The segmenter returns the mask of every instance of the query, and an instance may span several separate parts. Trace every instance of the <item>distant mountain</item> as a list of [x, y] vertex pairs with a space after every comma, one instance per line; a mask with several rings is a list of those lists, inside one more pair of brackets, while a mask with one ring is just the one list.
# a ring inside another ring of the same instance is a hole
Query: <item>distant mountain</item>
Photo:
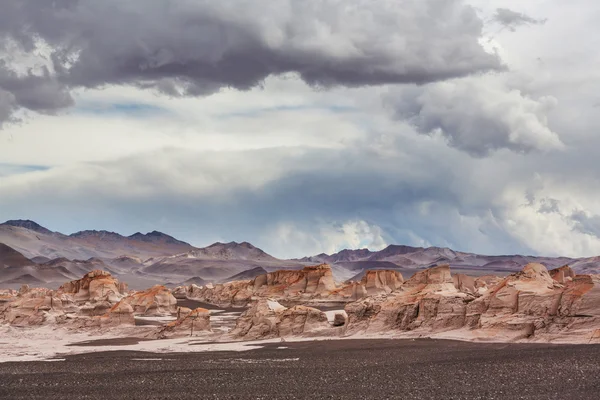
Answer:
[[145, 234], [138, 232], [128, 237], [130, 239], [151, 243], [159, 243], [172, 244], [186, 246], [192, 246], [190, 244], [183, 241], [178, 240], [173, 237], [158, 231], [152, 231], [152, 232]]
[[9, 220], [0, 225], [1, 226], [3, 225], [8, 226], [19, 227], [23, 228], [40, 233], [47, 234], [53, 233], [53, 232], [33, 221], [29, 220]]
[[253, 279], [260, 275], [266, 274], [268, 271], [261, 267], [256, 267], [251, 269], [250, 269], [229, 277], [222, 280], [222, 282], [226, 282], [244, 280], [248, 280]]
[[375, 269], [392, 268], [413, 270], [427, 268], [442, 264], [448, 264], [456, 271], [479, 273], [485, 272], [503, 274], [520, 270], [527, 264], [531, 262], [542, 263], [550, 269], [569, 264], [579, 271], [600, 271], [600, 259], [574, 259], [563, 257], [544, 257], [513, 255], [487, 256], [463, 252], [458, 252], [448, 248], [434, 247], [415, 247], [400, 245], [391, 245], [382, 250], [373, 252], [366, 249], [356, 250], [344, 250], [330, 255], [324, 254], [304, 258], [299, 261], [322, 262], [342, 266], [348, 270], [359, 271], [366, 269]]
[[110, 240], [121, 240], [126, 238], [118, 233], [102, 230], [85, 230], [74, 233], [68, 236], [75, 238], [91, 239]]
[[145, 273], [153, 275], [197, 276], [207, 281], [221, 281], [253, 268], [260, 267], [266, 269], [299, 268], [306, 265], [298, 261], [279, 260], [247, 242], [239, 243], [235, 242], [223, 243], [218, 242], [209, 246], [184, 253], [153, 260], [153, 263], [144, 269]]
[[4, 284], [8, 286], [15, 285], [21, 285], [25, 284], [32, 285], [38, 285], [46, 283], [30, 274], [24, 274], [15, 278], [2, 282]]
[[191, 251], [184, 256], [188, 258], [224, 260], [243, 260], [266, 261], [279, 261], [279, 260], [260, 249], [247, 242], [243, 242], [239, 243], [235, 242], [223, 243], [217, 242], [209, 246]]
[[84, 230], [67, 236], [58, 232], [53, 232], [32, 221], [25, 221], [17, 220], [0, 224], [0, 242], [6, 244], [29, 258], [38, 257], [44, 257], [48, 259], [62, 258], [75, 259], [88, 259], [94, 257], [99, 257], [105, 259], [112, 259], [124, 256], [137, 257], [143, 259], [154, 257], [160, 257], [187, 252], [196, 248], [187, 243], [160, 232], [154, 231], [147, 234], [137, 233], [128, 237], [113, 232], [102, 230]]
[[27, 258], [22, 254], [14, 249], [6, 245], [7, 244], [0, 243], [0, 267], [21, 267], [36, 264]]
[[199, 277], [193, 277], [179, 284], [178, 286], [188, 286], [192, 284], [194, 284], [198, 286], [203, 286], [207, 284], [208, 282], [203, 279]]

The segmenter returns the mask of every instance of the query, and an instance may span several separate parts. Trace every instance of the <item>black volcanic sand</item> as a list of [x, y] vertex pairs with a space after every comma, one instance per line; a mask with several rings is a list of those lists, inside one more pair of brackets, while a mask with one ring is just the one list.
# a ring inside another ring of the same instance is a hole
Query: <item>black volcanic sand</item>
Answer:
[[130, 337], [123, 337], [121, 338], [98, 339], [87, 341], [78, 342], [67, 345], [68, 346], [82, 346], [86, 347], [97, 346], [120, 346], [133, 345], [137, 344], [142, 341], [148, 341], [153, 339], [140, 338]]
[[430, 340], [384, 340], [337, 340], [314, 342], [268, 344], [258, 350], [243, 352], [188, 353], [182, 354], [155, 354], [139, 352], [101, 352], [67, 357], [66, 361], [7, 363], [0, 364], [0, 399], [168, 399], [302, 399], [380, 399], [384, 398], [417, 399], [597, 399], [600, 392], [600, 345], [570, 345], [566, 346], [486, 344]]

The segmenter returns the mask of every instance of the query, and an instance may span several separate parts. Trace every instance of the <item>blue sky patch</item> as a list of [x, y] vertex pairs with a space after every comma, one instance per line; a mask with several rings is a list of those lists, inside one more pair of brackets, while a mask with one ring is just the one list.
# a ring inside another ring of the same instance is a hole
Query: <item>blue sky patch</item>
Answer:
[[166, 114], [170, 111], [164, 108], [149, 104], [141, 103], [115, 103], [111, 104], [107, 103], [83, 103], [78, 105], [73, 109], [73, 113], [78, 114], [89, 114], [107, 116], [121, 116], [125, 115], [132, 116], [152, 116], [160, 114]]
[[46, 166], [36, 165], [18, 164], [4, 163], [0, 163], [0, 177], [2, 177], [21, 174], [38, 171], [42, 171], [50, 169], [52, 167]]

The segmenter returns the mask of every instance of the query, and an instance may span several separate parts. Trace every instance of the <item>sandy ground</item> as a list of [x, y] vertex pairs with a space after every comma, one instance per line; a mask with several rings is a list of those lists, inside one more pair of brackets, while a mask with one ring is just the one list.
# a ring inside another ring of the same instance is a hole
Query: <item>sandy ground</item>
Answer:
[[[54, 326], [47, 326], [32, 328], [20, 328], [8, 326], [0, 326], [0, 362], [39, 361], [79, 354], [101, 351], [135, 351], [159, 353], [173, 353], [227, 351], [248, 351], [270, 343], [292, 343], [310, 341], [320, 343], [335, 340], [339, 341], [368, 339], [373, 340], [405, 339], [409, 341], [423, 338], [451, 341], [463, 341], [485, 343], [501, 343], [518, 342], [500, 332], [475, 331], [463, 329], [432, 334], [415, 331], [405, 332], [387, 332], [379, 334], [357, 334], [347, 337], [305, 337], [287, 338], [283, 340], [279, 338], [253, 341], [233, 341], [223, 333], [228, 332], [238, 315], [231, 315], [225, 312], [214, 311], [212, 318], [213, 332], [194, 332], [194, 336], [169, 339], [149, 340], [150, 334], [156, 330], [156, 326], [149, 325], [114, 328], [101, 332], [96, 331], [84, 332], [70, 331]], [[567, 345], [580, 344], [594, 345], [600, 344], [600, 336], [591, 341], [588, 331], [579, 336], [573, 333], [567, 336], [557, 336], [550, 338], [540, 337], [534, 340], [521, 340], [521, 344], [547, 343]], [[336, 311], [328, 311], [326, 316], [332, 321]]]
[[74, 332], [49, 326], [36, 328], [17, 328], [3, 325], [0, 329], [0, 362], [34, 361], [61, 358], [67, 355], [116, 350], [139, 351], [166, 353], [173, 352], [234, 351], [242, 351], [256, 348], [256, 343], [280, 342], [280, 339], [263, 341], [222, 343], [214, 342], [206, 343], [214, 337], [209, 333], [199, 332], [192, 337], [155, 340], [144, 340], [144, 336], [148, 334], [153, 328], [143, 326], [113, 329], [101, 334]]
[[600, 388], [600, 345], [568, 346], [524, 344], [488, 344], [435, 340], [342, 340], [263, 344], [245, 352], [149, 353], [126, 351], [98, 352], [82, 355], [66, 356], [56, 362], [0, 363], [0, 398], [5, 399], [159, 399], [377, 399], [389, 398], [414, 399], [596, 399]]

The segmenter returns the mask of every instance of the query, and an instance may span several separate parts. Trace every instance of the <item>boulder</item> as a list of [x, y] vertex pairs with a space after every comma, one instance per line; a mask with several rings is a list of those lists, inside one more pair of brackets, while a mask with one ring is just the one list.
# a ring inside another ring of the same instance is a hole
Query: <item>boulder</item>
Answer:
[[127, 284], [121, 283], [108, 272], [100, 270], [95, 270], [88, 273], [81, 279], [68, 282], [62, 285], [59, 289], [60, 292], [73, 294], [75, 302], [101, 302], [106, 301], [115, 304], [123, 298], [127, 291]]
[[190, 336], [196, 336], [200, 334], [204, 334], [211, 331], [210, 318], [210, 312], [203, 308], [197, 308], [188, 312], [183, 312], [177, 320], [163, 326], [156, 335], [159, 338], [181, 337]]
[[325, 313], [315, 308], [298, 305], [281, 311], [277, 325], [278, 336], [282, 337], [295, 336], [318, 336], [332, 330]]
[[130, 305], [133, 309], [135, 315], [144, 316], [167, 316], [174, 315], [177, 311], [177, 299], [172, 295], [170, 290], [161, 285], [157, 285], [149, 289], [135, 292], [124, 298], [122, 301]]
[[336, 327], [344, 326], [346, 323], [348, 317], [346, 313], [344, 312], [338, 312], [340, 313], [335, 313], [333, 320], [332, 325]]

